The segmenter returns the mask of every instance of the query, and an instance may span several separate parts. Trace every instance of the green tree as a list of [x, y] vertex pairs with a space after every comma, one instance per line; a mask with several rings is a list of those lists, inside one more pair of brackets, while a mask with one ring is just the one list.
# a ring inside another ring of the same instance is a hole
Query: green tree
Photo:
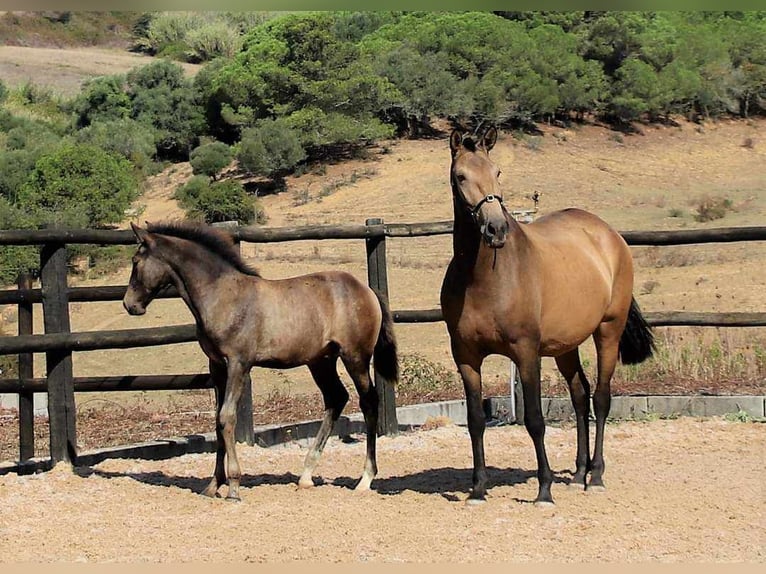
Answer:
[[18, 204], [39, 214], [41, 219], [56, 222], [61, 221], [61, 214], [81, 214], [84, 224], [94, 227], [120, 222], [126, 210], [139, 193], [139, 184], [132, 165], [125, 159], [116, 157], [92, 145], [64, 142], [54, 151], [43, 155], [36, 161], [35, 166], [19, 193]]

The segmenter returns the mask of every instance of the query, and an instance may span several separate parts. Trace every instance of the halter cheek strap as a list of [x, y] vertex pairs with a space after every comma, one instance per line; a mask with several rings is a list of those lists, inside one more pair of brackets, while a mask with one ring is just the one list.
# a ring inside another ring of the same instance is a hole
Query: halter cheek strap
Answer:
[[481, 199], [472, 209], [468, 204], [467, 206], [472, 216], [476, 218], [481, 207], [486, 203], [491, 203], [497, 201], [502, 207], [503, 201], [502, 197], [493, 194], [489, 194]]

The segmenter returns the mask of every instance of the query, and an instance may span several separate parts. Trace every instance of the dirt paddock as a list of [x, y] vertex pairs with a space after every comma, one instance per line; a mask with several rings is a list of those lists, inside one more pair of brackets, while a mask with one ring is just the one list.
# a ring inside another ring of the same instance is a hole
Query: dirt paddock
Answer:
[[288, 561], [339, 562], [497, 562], [558, 561], [763, 562], [766, 552], [766, 527], [764, 516], [766, 424], [685, 418], [674, 420], [612, 423], [607, 427], [607, 493], [589, 493], [567, 488], [576, 449], [573, 427], [547, 427], [548, 454], [557, 479], [552, 492], [558, 505], [547, 510], [532, 506], [537, 487], [533, 449], [523, 426], [488, 427], [485, 439], [490, 486], [487, 504], [476, 507], [464, 505], [471, 479], [470, 444], [466, 428], [452, 425], [379, 439], [379, 473], [370, 492], [360, 494], [350, 491], [363, 466], [364, 441], [345, 443], [332, 437], [319, 466], [315, 489], [298, 491], [296, 485], [306, 447], [296, 442], [269, 449], [239, 445], [243, 474], [242, 503], [200, 496], [215, 463], [213, 454], [189, 455], [165, 461], [107, 460], [93, 467], [75, 468], [61, 463], [50, 472], [30, 476], [0, 475], [2, 518], [0, 553], [4, 562], [35, 561], [85, 562]]

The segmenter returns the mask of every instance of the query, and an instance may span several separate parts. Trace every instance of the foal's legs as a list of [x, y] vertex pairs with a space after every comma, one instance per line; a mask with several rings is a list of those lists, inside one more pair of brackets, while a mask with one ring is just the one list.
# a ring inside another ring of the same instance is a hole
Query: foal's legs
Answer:
[[226, 474], [228, 478], [229, 488], [227, 499], [234, 500], [241, 500], [238, 494], [241, 474], [236, 452], [235, 433], [237, 414], [237, 404], [242, 393], [244, 382], [244, 378], [248, 373], [248, 368], [242, 363], [235, 359], [228, 359], [227, 364], [227, 377], [225, 397], [217, 419], [221, 429], [221, 434], [225, 446], [226, 462]]
[[305, 488], [314, 486], [312, 475], [320, 458], [334, 424], [338, 419], [349, 398], [348, 393], [339, 378], [336, 370], [337, 356], [330, 359], [324, 359], [308, 365], [314, 379], [322, 393], [325, 407], [325, 414], [319, 431], [305, 459], [304, 468], [298, 483], [298, 487]]
[[596, 421], [596, 432], [591, 477], [588, 489], [600, 490], [604, 488], [603, 477], [605, 466], [603, 455], [603, 444], [606, 419], [609, 413], [611, 401], [610, 383], [615, 369], [618, 358], [619, 342], [623, 326], [615, 322], [605, 322], [601, 324], [593, 335], [596, 348], [598, 375], [596, 388], [593, 396], [594, 410]]
[[376, 446], [379, 398], [377, 394], [377, 390], [370, 377], [370, 357], [351, 357], [342, 353], [341, 358], [345, 367], [353, 381], [360, 398], [360, 406], [366, 423], [366, 456], [363, 474], [355, 488], [356, 492], [368, 490], [373, 479], [377, 475]]
[[571, 398], [575, 413], [577, 425], [577, 442], [576, 471], [569, 485], [585, 488], [586, 474], [590, 469], [589, 442], [590, 386], [581, 365], [578, 348], [555, 358], [558, 367], [568, 384]]
[[517, 363], [522, 386], [524, 405], [524, 420], [526, 428], [533, 441], [537, 459], [539, 488], [537, 497], [534, 505], [541, 506], [553, 505], [553, 501], [551, 493], [551, 487], [553, 480], [553, 474], [550, 468], [544, 445], [545, 423], [542, 412], [540, 378], [540, 364], [536, 350], [529, 349], [518, 357]]
[[226, 365], [212, 361], [209, 362], [211, 377], [215, 387], [216, 405], [216, 437], [217, 441], [216, 460], [215, 468], [213, 478], [203, 492], [204, 495], [212, 497], [216, 496], [218, 488], [226, 481], [226, 476], [224, 466], [225, 448], [220, 420], [220, 414], [225, 396], [226, 382]]

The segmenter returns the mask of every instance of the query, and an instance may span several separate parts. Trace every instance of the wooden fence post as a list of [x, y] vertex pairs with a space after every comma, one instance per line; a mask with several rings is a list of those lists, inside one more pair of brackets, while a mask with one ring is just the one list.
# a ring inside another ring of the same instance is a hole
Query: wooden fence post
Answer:
[[[370, 237], [366, 239], [368, 282], [369, 286], [379, 292], [384, 300], [388, 303], [388, 289], [385, 235], [378, 237]], [[373, 362], [374, 372], [374, 379], [379, 399], [378, 435], [392, 435], [398, 433], [398, 424], [396, 410], [395, 390], [393, 384], [387, 380], [379, 372]], [[376, 225], [382, 225], [383, 220], [379, 218], [370, 218], [365, 221], [367, 226]]]
[[[51, 461], [54, 466], [61, 461], [74, 462], [77, 456], [76, 429], [76, 418], [71, 351], [48, 351], [46, 355], [46, 367], [48, 390], [48, 406], [50, 430], [50, 453]], [[41, 253], [41, 286], [45, 333], [67, 333], [71, 332], [68, 304], [67, 281], [67, 252], [65, 244], [44, 244]]]
[[[19, 427], [19, 460], [22, 462], [34, 457], [34, 393], [30, 391], [20, 391], [18, 399]], [[31, 302], [26, 301], [18, 304], [18, 335], [33, 335], [33, 306]], [[26, 352], [18, 354], [18, 376], [20, 380], [33, 378], [33, 353]], [[18, 289], [32, 289], [32, 279], [29, 274], [25, 273], [18, 276]]]
[[[255, 443], [255, 437], [253, 421], [252, 382], [249, 373], [246, 373], [243, 391], [237, 405], [237, 421], [235, 429], [235, 440], [238, 442], [243, 442], [252, 447]], [[212, 226], [228, 230], [235, 230], [239, 225], [237, 221], [227, 221], [225, 222], [213, 223]], [[235, 246], [238, 252], [240, 251], [240, 241], [235, 237]]]

